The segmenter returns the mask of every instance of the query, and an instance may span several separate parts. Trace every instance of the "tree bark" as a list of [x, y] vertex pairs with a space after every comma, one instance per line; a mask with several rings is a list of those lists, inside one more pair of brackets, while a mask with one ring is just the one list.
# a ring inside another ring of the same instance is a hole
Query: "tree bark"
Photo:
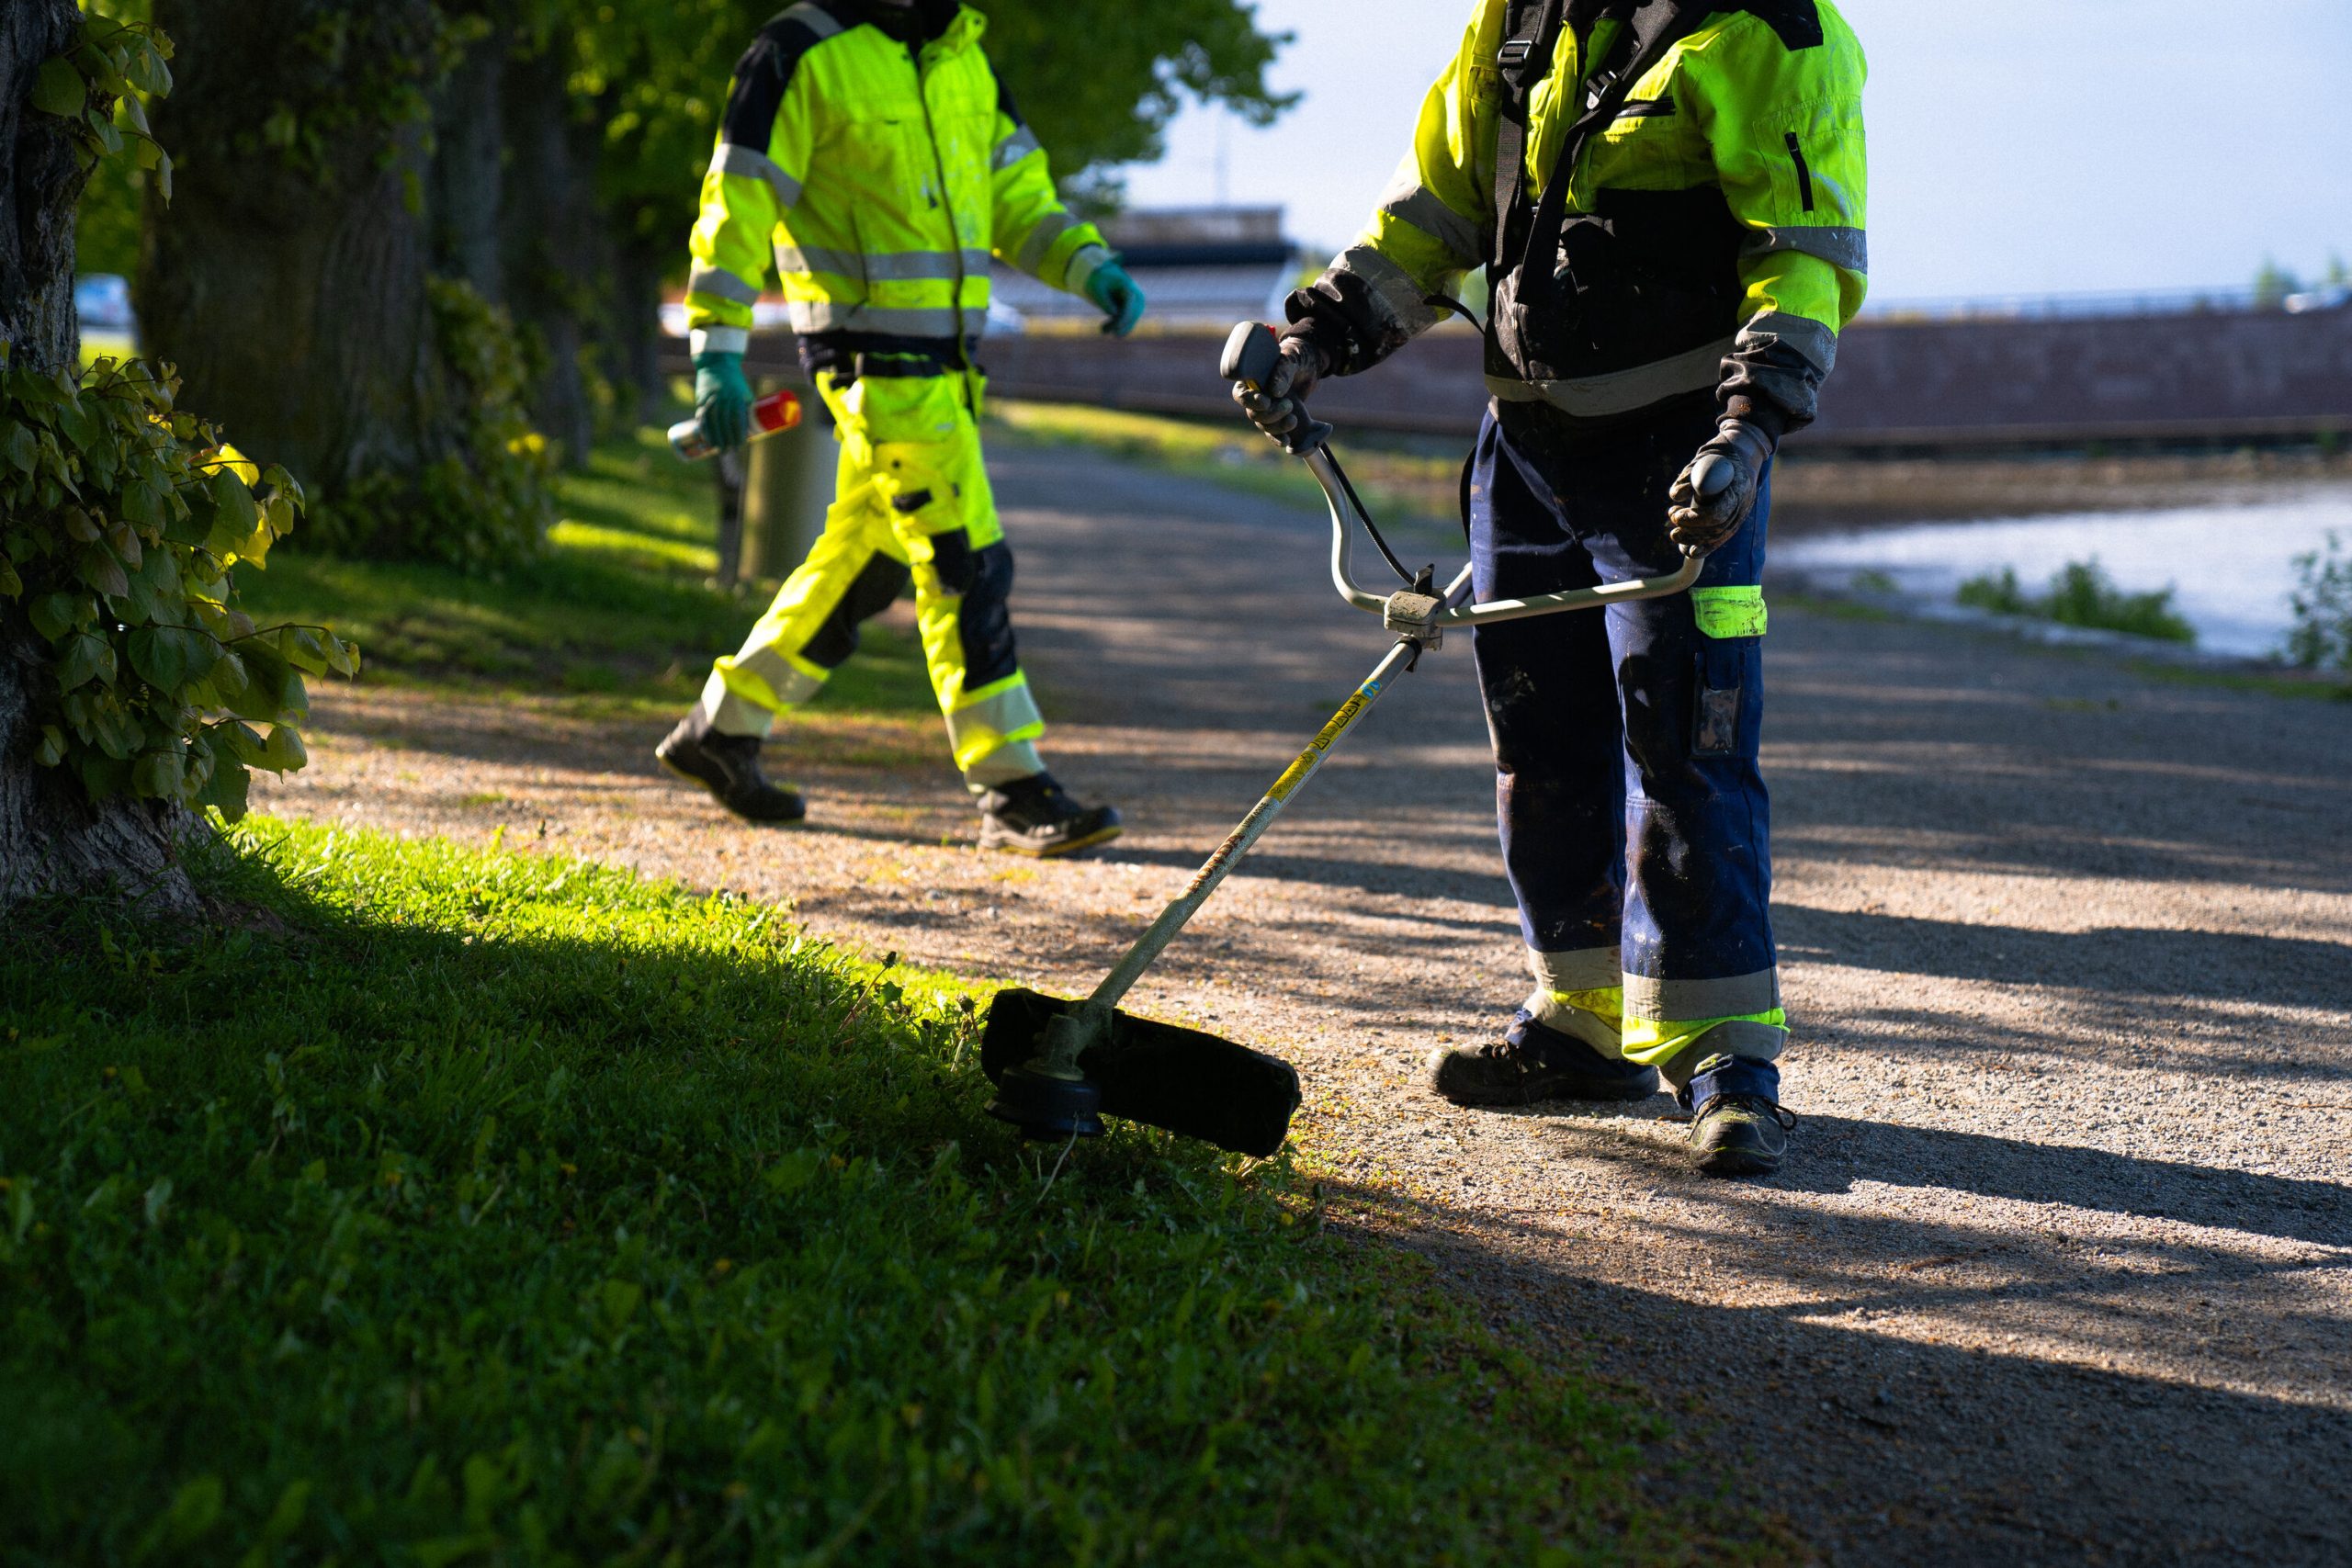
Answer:
[[[406, 479], [458, 449], [463, 436], [434, 339], [427, 291], [428, 121], [390, 127], [397, 86], [430, 85], [401, 75], [407, 61], [429, 57], [435, 20], [430, 0], [155, 0], [155, 21], [175, 39], [176, 87], [153, 118], [178, 168], [175, 199], [152, 214], [153, 236], [141, 282], [142, 324], [154, 355], [180, 367], [187, 400], [260, 459], [281, 463], [327, 499], [368, 474]], [[273, 120], [294, 139], [292, 154], [271, 142]]]
[[[0, 601], [0, 908], [38, 894], [117, 886], [145, 901], [165, 907], [192, 907], [195, 897], [175, 855], [178, 838], [197, 826], [185, 811], [117, 798], [93, 805], [71, 774], [33, 762], [39, 734], [29, 719], [34, 683], [53, 679], [48, 649], [10, 601]], [[0, 6], [0, 334], [17, 367], [49, 371], [78, 363], [78, 336], [73, 302], [74, 214], [87, 171], [65, 121], [33, 109], [28, 101], [40, 65], [71, 46], [81, 19], [73, 0], [8, 0]]]
[[582, 361], [589, 342], [583, 322], [603, 310], [611, 292], [611, 244], [594, 187], [596, 146], [582, 136], [569, 89], [567, 57], [560, 43], [512, 57], [506, 63], [503, 93], [508, 170], [508, 197], [503, 204], [503, 299], [543, 358], [531, 412], [539, 429], [560, 444], [567, 464], [583, 465], [594, 437], [594, 415]]

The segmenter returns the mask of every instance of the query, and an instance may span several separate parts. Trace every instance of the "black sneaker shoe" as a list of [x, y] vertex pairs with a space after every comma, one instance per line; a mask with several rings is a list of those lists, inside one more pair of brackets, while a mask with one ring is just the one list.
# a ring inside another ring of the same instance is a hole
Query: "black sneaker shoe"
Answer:
[[1687, 1144], [1692, 1166], [1702, 1174], [1722, 1177], [1761, 1176], [1777, 1172], [1786, 1154], [1789, 1132], [1796, 1123], [1795, 1116], [1765, 1096], [1737, 1092], [1719, 1094], [1707, 1100], [1693, 1120]]
[[1640, 1100], [1658, 1091], [1658, 1077], [1653, 1068], [1606, 1055], [1587, 1042], [1544, 1025], [1522, 1008], [1502, 1040], [1476, 1046], [1437, 1050], [1429, 1062], [1429, 1084], [1435, 1093], [1458, 1105], [1479, 1107], [1523, 1105], [1554, 1098], [1603, 1102]]
[[1110, 806], [1084, 807], [1075, 800], [1046, 772], [989, 789], [978, 797], [982, 817], [979, 847], [1046, 858], [1067, 855], [1116, 839], [1123, 829], [1118, 811]]
[[750, 821], [771, 824], [798, 822], [806, 817], [806, 802], [800, 794], [767, 781], [758, 763], [763, 740], [757, 736], [729, 736], [712, 731], [699, 708], [687, 716], [655, 749], [655, 756], [668, 771], [685, 780], [704, 785], [727, 809]]
[[1789, 1131], [1798, 1120], [1781, 1108], [1781, 1069], [1772, 1064], [1717, 1052], [1702, 1059], [1675, 1098], [1690, 1115], [1690, 1166], [1708, 1176], [1769, 1176], [1781, 1168], [1781, 1160], [1789, 1151]]

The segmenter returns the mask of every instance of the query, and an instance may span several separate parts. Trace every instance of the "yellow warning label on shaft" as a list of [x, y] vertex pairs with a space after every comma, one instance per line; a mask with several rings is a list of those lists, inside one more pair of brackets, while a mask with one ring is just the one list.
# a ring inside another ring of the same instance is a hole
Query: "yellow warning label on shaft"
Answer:
[[1377, 687], [1368, 684], [1351, 697], [1267, 793], [1269, 798], [1282, 802], [1301, 784], [1377, 693]]

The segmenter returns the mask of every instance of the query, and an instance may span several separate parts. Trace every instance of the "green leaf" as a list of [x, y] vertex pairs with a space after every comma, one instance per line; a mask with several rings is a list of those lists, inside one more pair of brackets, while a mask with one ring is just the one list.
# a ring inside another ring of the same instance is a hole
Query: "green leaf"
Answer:
[[63, 761], [66, 748], [66, 739], [62, 729], [53, 725], [44, 725], [41, 730], [41, 739], [35, 753], [36, 764], [43, 766], [55, 766]]
[[14, 598], [21, 597], [25, 586], [11, 562], [0, 557], [0, 596]]
[[133, 769], [131, 781], [133, 792], [143, 798], [177, 799], [182, 795], [185, 783], [185, 762], [176, 751], [156, 750], [140, 755]]
[[111, 686], [118, 673], [114, 650], [107, 641], [93, 633], [85, 632], [75, 636], [63, 645], [58, 665], [59, 690], [69, 693], [95, 679]]
[[281, 652], [295, 668], [312, 674], [324, 674], [330, 671], [332, 665], [319, 629], [306, 626], [287, 626], [279, 634], [278, 647]]
[[67, 57], [60, 55], [45, 61], [39, 69], [32, 95], [33, 105], [43, 112], [64, 118], [76, 118], [84, 112], [89, 97], [89, 84]]
[[92, 716], [94, 737], [99, 748], [109, 757], [127, 763], [139, 755], [146, 744], [143, 729], [135, 716], [116, 702], [108, 701], [95, 706]]
[[258, 722], [277, 723], [288, 705], [288, 688], [290, 682], [299, 689], [299, 679], [277, 651], [256, 638], [240, 642], [233, 650], [241, 661], [246, 679], [242, 690], [229, 694], [228, 708], [240, 716]]
[[74, 766], [81, 776], [85, 793], [93, 799], [102, 799], [126, 792], [130, 786], [130, 770], [128, 764], [98, 750], [83, 750], [74, 759]]
[[152, 686], [164, 693], [176, 694], [187, 682], [190, 672], [186, 642], [188, 634], [175, 628], [148, 626], [133, 631], [129, 639], [130, 660], [134, 671]]
[[360, 651], [356, 645], [344, 640], [330, 633], [324, 638], [330, 669], [335, 673], [347, 677], [355, 678], [358, 675], [361, 666]]
[[306, 765], [308, 760], [306, 748], [299, 732], [288, 725], [281, 724], [274, 728], [264, 749], [264, 754], [258, 765], [277, 773], [299, 771]]
[[266, 755], [266, 745], [259, 734], [249, 724], [232, 721], [218, 728], [216, 732], [226, 743], [231, 753], [240, 761], [250, 764], [260, 764]]
[[18, 470], [29, 474], [35, 470], [40, 448], [31, 425], [13, 420], [5, 436], [0, 436], [0, 452], [4, 452], [7, 461]]
[[247, 814], [250, 775], [245, 764], [233, 759], [221, 759], [217, 761], [215, 770], [198, 795], [197, 804], [212, 807], [230, 822], [239, 821]]
[[84, 596], [62, 592], [44, 594], [33, 601], [28, 609], [28, 616], [37, 631], [52, 644], [59, 642], [96, 607]]
[[77, 564], [77, 571], [82, 580], [101, 594], [112, 597], [126, 595], [130, 591], [130, 581], [121, 563], [109, 551], [94, 547], [83, 551]]

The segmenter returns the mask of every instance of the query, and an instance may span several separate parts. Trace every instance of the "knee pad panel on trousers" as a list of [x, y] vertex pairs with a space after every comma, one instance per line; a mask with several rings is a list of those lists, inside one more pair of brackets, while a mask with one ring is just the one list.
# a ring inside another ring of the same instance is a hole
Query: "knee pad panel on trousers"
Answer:
[[839, 668], [858, 648], [860, 625], [888, 607], [910, 581], [910, 569], [905, 564], [878, 552], [869, 558], [800, 652], [804, 658], [828, 671]]
[[1008, 544], [1000, 541], [967, 554], [967, 574], [958, 615], [958, 632], [969, 690], [1007, 679], [1018, 672], [1018, 660], [1008, 601], [1013, 580], [1013, 558]]

